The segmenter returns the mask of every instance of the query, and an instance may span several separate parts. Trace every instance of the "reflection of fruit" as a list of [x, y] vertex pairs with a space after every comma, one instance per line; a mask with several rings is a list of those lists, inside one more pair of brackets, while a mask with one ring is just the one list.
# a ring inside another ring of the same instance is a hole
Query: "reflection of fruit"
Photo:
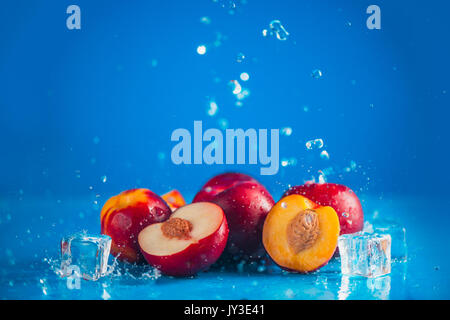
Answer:
[[218, 205], [224, 210], [230, 230], [227, 252], [234, 254], [241, 253], [249, 256], [256, 257], [260, 256], [264, 251], [262, 247], [261, 236], [262, 228], [266, 215], [273, 206], [274, 202], [269, 192], [258, 182], [250, 176], [238, 173], [226, 173], [214, 177], [205, 184], [205, 185], [195, 197], [193, 202], [204, 201], [209, 201]]
[[228, 235], [228, 230], [227, 221], [222, 209], [218, 206], [212, 203], [204, 202], [199, 202], [184, 206], [176, 210], [168, 220], [162, 223], [152, 224], [141, 231], [138, 237], [141, 250], [146, 260], [152, 265], [158, 268], [163, 273], [167, 275], [178, 276], [189, 276], [206, 269], [218, 259], [225, 248]]
[[101, 212], [101, 233], [108, 235], [112, 238], [111, 253], [122, 261], [127, 261], [132, 263], [145, 261], [140, 253], [137, 241], [137, 236], [142, 229], [151, 224], [164, 221], [172, 214], [170, 209], [161, 197], [147, 189], [133, 189], [121, 193], [109, 199], [104, 205]]
[[305, 196], [319, 205], [332, 207], [338, 215], [340, 223], [341, 234], [345, 234], [358, 232], [363, 229], [364, 221], [362, 206], [358, 198], [354, 192], [346, 186], [332, 183], [309, 183], [302, 185], [293, 187], [285, 192], [284, 196], [295, 194]]
[[179, 191], [174, 189], [163, 195], [162, 196], [162, 197], [166, 202], [168, 204], [172, 211], [174, 211], [180, 207], [184, 206], [186, 204], [184, 199], [180, 192]]
[[305, 197], [298, 195], [291, 195], [281, 199], [272, 209], [269, 213], [265, 221], [263, 231], [263, 243], [266, 250], [272, 259], [282, 268], [304, 273], [313, 271], [323, 266], [331, 259], [336, 248], [340, 229], [338, 217], [333, 208], [319, 206]]

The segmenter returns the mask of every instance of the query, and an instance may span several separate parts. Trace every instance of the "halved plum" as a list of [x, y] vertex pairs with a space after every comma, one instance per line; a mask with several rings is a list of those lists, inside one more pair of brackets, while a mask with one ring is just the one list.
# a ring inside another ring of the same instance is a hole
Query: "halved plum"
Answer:
[[212, 203], [206, 202], [200, 202], [184, 206], [176, 210], [166, 222], [151, 225], [144, 229], [139, 233], [138, 240], [141, 251], [148, 263], [156, 267], [164, 274], [174, 276], [189, 276], [205, 270], [219, 258], [225, 248], [228, 236], [228, 224], [223, 210], [218, 206]]

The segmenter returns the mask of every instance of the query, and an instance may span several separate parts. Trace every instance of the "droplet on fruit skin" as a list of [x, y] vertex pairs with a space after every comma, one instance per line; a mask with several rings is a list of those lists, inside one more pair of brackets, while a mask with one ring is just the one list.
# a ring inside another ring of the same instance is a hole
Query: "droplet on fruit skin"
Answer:
[[284, 202], [282, 202], [281, 205], [282, 208], [287, 208], [287, 204]]
[[342, 216], [346, 218], [350, 217], [349, 216], [349, 213], [345, 212], [341, 214], [343, 215]]

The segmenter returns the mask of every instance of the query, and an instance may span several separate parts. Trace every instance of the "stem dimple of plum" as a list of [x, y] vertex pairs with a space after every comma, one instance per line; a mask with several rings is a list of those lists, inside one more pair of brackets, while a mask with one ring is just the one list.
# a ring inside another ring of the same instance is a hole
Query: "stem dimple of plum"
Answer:
[[162, 232], [164, 236], [171, 239], [176, 238], [182, 240], [186, 240], [190, 239], [190, 233], [192, 230], [193, 226], [191, 222], [187, 220], [180, 218], [171, 218], [164, 222], [161, 227]]
[[290, 247], [296, 254], [313, 246], [319, 236], [320, 232], [318, 215], [315, 211], [310, 209], [306, 209], [299, 212], [289, 223], [287, 227], [287, 240]]

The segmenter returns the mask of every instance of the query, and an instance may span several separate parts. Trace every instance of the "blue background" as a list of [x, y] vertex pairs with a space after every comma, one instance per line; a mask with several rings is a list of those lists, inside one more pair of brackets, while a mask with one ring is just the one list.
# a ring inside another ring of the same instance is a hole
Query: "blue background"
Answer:
[[[179, 189], [189, 202], [200, 187], [213, 175], [226, 170], [239, 170], [253, 175], [266, 185], [277, 201], [286, 188], [318, 176], [318, 170], [333, 167], [335, 174], [327, 177], [328, 181], [347, 184], [361, 197], [367, 218], [376, 211], [407, 226], [411, 260], [408, 267], [415, 281], [405, 283], [406, 292], [392, 294], [391, 298], [449, 298], [448, 262], [445, 224], [449, 222], [448, 172], [449, 64], [450, 49], [448, 15], [450, 4], [445, 1], [269, 1], [236, 1], [236, 9], [230, 11], [225, 1], [78, 1], [3, 1], [0, 13], [0, 166], [0, 222], [2, 298], [42, 298], [39, 274], [26, 275], [30, 264], [43, 273], [42, 258], [57, 256], [59, 238], [65, 234], [85, 229], [94, 233], [99, 231], [99, 212], [103, 203], [112, 195], [133, 187], [145, 187], [161, 194], [173, 188]], [[226, 119], [230, 128], [293, 128], [292, 136], [280, 136], [280, 158], [296, 158], [297, 164], [281, 168], [276, 176], [259, 176], [260, 165], [220, 166], [172, 164], [170, 134], [177, 128], [193, 129], [193, 120], [203, 120], [204, 128], [220, 128], [220, 119]], [[82, 18], [82, 30], [67, 30], [66, 25], [66, 7], [71, 4], [80, 5]], [[279, 19], [290, 34], [287, 42], [261, 35], [273, 19]], [[381, 30], [368, 30], [366, 9], [371, 3], [381, 7]], [[307, 151], [305, 141], [322, 137], [331, 159], [321, 159], [316, 151]], [[229, 83], [236, 79], [251, 93], [238, 108]], [[213, 99], [219, 106], [217, 114], [210, 117], [205, 110]], [[15, 282], [23, 276], [32, 284], [17, 289]], [[349, 173], [342, 171], [352, 160], [358, 165]], [[319, 80], [310, 75], [315, 68], [324, 72]], [[206, 55], [196, 54], [198, 45], [206, 45]], [[250, 81], [239, 81], [241, 72], [250, 74]], [[282, 282], [266, 298], [280, 298], [276, 293]], [[247, 298], [259, 298], [256, 290], [247, 294]], [[162, 289], [160, 297], [171, 297], [170, 292]], [[201, 23], [201, 17], [210, 17], [210, 24]], [[320, 294], [295, 298], [323, 298]], [[242, 62], [236, 61], [239, 53], [246, 55]], [[54, 298], [62, 297], [62, 292], [55, 289]]]

